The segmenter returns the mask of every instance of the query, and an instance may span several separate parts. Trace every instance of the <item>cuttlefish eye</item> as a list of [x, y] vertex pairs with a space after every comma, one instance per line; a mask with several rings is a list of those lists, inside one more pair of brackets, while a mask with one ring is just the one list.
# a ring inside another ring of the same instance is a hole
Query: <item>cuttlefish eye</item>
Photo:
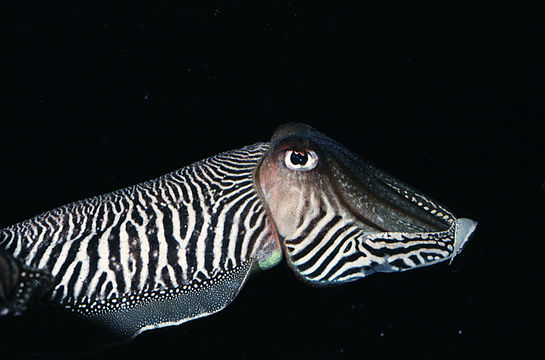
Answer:
[[285, 153], [284, 161], [287, 168], [293, 170], [303, 171], [307, 171], [311, 170], [315, 168], [318, 162], [318, 156], [315, 152], [311, 150], [299, 151], [291, 150], [287, 150]]

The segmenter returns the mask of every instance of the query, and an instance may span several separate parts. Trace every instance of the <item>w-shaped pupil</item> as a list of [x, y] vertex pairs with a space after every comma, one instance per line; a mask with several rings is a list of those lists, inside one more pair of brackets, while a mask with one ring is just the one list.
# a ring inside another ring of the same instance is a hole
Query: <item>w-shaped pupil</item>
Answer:
[[293, 151], [290, 157], [290, 161], [291, 161], [293, 165], [304, 165], [307, 163], [308, 157], [306, 153], [301, 153]]

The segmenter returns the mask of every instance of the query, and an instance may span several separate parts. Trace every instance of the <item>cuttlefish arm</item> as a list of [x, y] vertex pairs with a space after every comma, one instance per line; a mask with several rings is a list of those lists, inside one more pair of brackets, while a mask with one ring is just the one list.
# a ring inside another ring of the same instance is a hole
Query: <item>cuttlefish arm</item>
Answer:
[[280, 238], [289, 265], [301, 279], [315, 285], [329, 285], [352, 281], [377, 272], [403, 271], [433, 264], [456, 257], [476, 227], [476, 222], [462, 218], [457, 218], [442, 205], [368, 163], [338, 143], [310, 127], [299, 124], [287, 124], [276, 131], [272, 139], [273, 145], [260, 164], [257, 177], [260, 191]]
[[401, 271], [437, 263], [455, 257], [475, 229], [476, 221], [456, 217], [440, 204], [374, 167], [320, 132], [304, 124], [287, 124], [277, 129], [270, 142], [256, 144], [210, 157], [157, 179], [107, 194], [69, 204], [0, 230], [0, 315], [23, 312], [38, 300], [73, 312], [122, 336], [133, 337], [146, 330], [179, 324], [220, 311], [235, 298], [251, 273], [273, 267], [285, 256], [288, 264], [301, 280], [314, 285], [331, 285], [355, 280], [377, 272]]

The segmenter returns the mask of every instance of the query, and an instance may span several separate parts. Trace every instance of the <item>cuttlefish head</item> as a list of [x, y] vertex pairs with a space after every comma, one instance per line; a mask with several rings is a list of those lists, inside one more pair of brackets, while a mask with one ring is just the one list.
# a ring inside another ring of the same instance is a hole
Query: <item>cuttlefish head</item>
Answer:
[[307, 125], [290, 122], [278, 128], [273, 135], [270, 150], [263, 158], [256, 172], [257, 187], [266, 205], [268, 214], [274, 225], [289, 265], [301, 279], [315, 285], [331, 285], [355, 280], [377, 272], [402, 271], [433, 264], [452, 258], [458, 254], [476, 227], [476, 222], [468, 219], [457, 218], [440, 204], [368, 163], [340, 144]]

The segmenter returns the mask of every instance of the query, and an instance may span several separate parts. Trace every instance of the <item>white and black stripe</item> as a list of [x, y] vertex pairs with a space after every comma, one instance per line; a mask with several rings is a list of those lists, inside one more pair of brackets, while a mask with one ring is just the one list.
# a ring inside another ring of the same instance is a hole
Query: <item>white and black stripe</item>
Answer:
[[30, 267], [51, 273], [55, 284], [51, 297], [61, 302], [80, 303], [120, 297], [126, 294], [165, 288], [177, 288], [196, 282], [205, 281], [216, 275], [233, 269], [251, 258], [270, 234], [264, 207], [253, 185], [255, 168], [270, 146], [264, 142], [218, 155], [191, 165], [157, 179], [111, 193], [70, 204], [1, 230], [0, 235], [0, 246]]
[[378, 272], [402, 271], [444, 260], [453, 254], [455, 238], [455, 224], [450, 222], [451, 226], [447, 230], [438, 232], [385, 232], [355, 219], [353, 215], [343, 210], [339, 205], [334, 203], [324, 194], [313, 193], [305, 202], [303, 206], [306, 217], [300, 219], [298, 227], [293, 234], [285, 239], [288, 261], [290, 265], [303, 280], [318, 285], [323, 285], [346, 282]]

